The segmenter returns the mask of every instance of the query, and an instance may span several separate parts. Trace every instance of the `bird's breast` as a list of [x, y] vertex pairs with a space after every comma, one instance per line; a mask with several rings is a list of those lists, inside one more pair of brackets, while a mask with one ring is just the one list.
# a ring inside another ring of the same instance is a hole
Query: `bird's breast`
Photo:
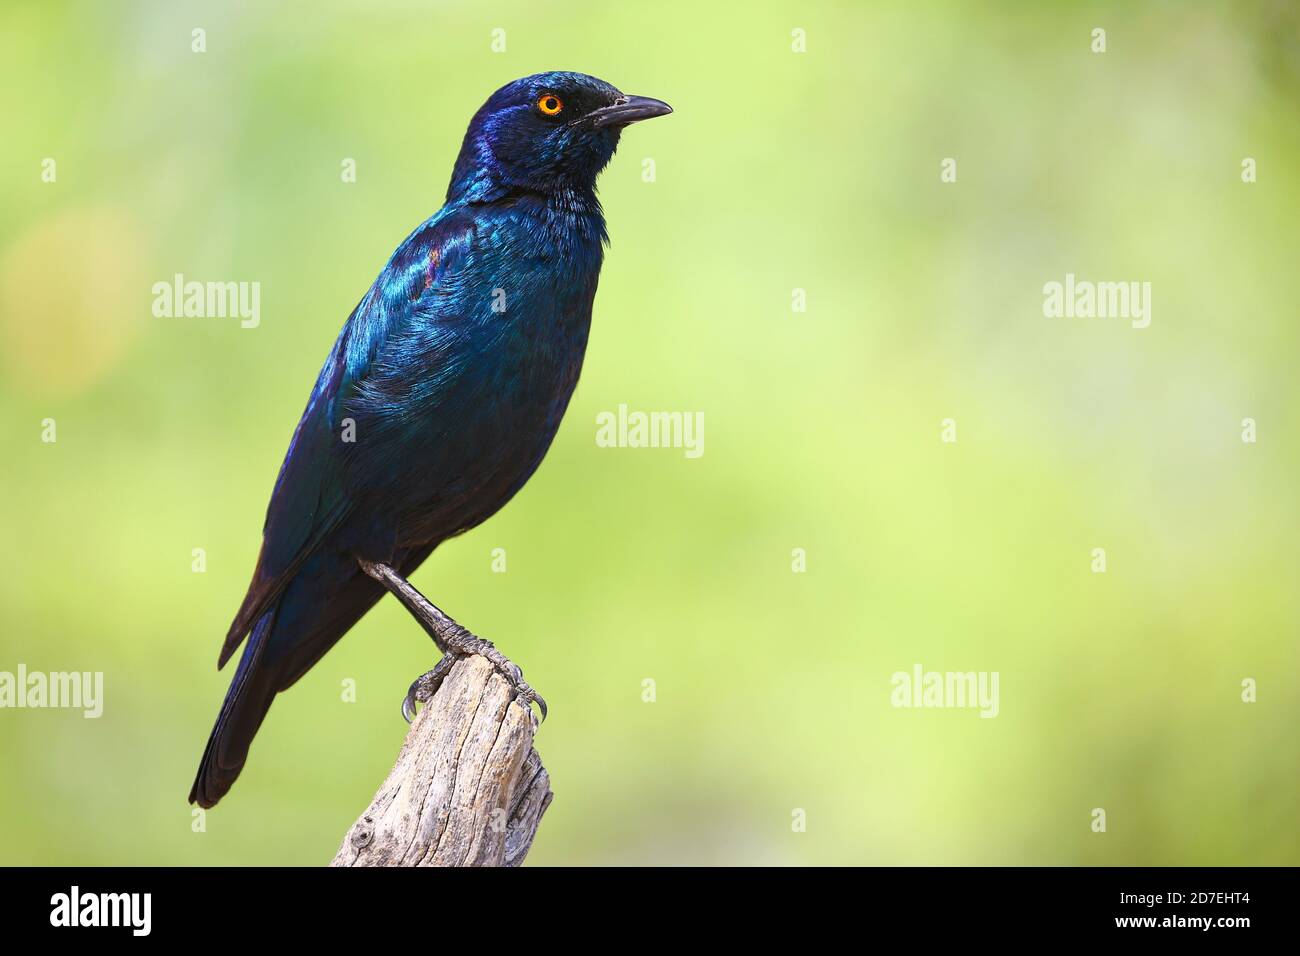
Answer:
[[555, 268], [515, 270], [492, 278], [496, 309], [470, 323], [460, 336], [431, 363], [425, 382], [411, 388], [416, 400], [401, 408], [402, 417], [418, 435], [405, 440], [407, 459], [423, 473], [422, 487], [408, 509], [400, 535], [418, 541], [439, 539], [473, 526], [489, 517], [518, 491], [539, 466], [557, 432], [579, 378], [587, 342], [598, 272], [554, 263]]

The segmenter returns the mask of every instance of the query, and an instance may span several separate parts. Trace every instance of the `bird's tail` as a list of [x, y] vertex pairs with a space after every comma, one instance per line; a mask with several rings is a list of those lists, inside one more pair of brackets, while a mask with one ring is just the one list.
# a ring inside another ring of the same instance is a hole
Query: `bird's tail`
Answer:
[[244, 651], [203, 754], [188, 800], [205, 808], [213, 807], [229, 790], [242, 770], [250, 744], [278, 691], [268, 669], [257, 667], [273, 627], [277, 609], [273, 606], [255, 622]]

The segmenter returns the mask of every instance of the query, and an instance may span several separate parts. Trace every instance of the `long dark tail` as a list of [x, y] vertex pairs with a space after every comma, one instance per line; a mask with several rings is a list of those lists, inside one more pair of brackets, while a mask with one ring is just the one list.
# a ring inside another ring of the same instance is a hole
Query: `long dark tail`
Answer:
[[241, 659], [205, 748], [188, 800], [205, 808], [211, 808], [228, 792], [242, 770], [251, 741], [257, 732], [277, 692], [273, 674], [258, 665], [273, 627], [278, 608], [273, 607], [255, 622]]
[[[286, 690], [304, 674], [384, 595], [384, 588], [362, 572], [350, 553], [324, 554], [307, 563], [272, 606], [255, 621], [220, 712], [205, 748], [189, 800], [205, 808], [212, 807], [228, 792], [242, 770], [251, 744], [277, 693]], [[406, 575], [415, 569], [436, 546], [436, 541], [404, 553], [394, 564]]]

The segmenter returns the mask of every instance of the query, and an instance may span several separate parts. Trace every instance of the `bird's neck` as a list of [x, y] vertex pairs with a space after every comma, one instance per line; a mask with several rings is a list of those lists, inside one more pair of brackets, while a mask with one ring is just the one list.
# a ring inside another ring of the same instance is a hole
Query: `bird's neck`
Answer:
[[539, 191], [516, 185], [506, 185], [483, 178], [473, 178], [454, 184], [448, 195], [448, 203], [486, 212], [495, 211], [525, 214], [537, 222], [536, 236], [539, 240], [559, 244], [592, 244], [598, 249], [609, 241], [602, 209], [593, 187], [565, 187]]
[[447, 193], [447, 204], [458, 203], [469, 205], [479, 205], [497, 202], [506, 202], [525, 197], [541, 199], [557, 210], [579, 213], [594, 210], [599, 213], [600, 205], [596, 197], [594, 187], [580, 187], [564, 186], [542, 189], [523, 184], [513, 183], [485, 175], [475, 175], [463, 180], [453, 182]]
[[603, 210], [593, 188], [588, 187], [584, 189], [564, 189], [547, 193], [544, 197], [545, 216], [556, 223], [568, 223], [581, 230], [594, 230], [601, 241], [607, 241], [607, 237]]
[[603, 248], [609, 241], [601, 205], [591, 189], [584, 192], [560, 191], [514, 197], [513, 208], [526, 214], [536, 225], [530, 231], [532, 239], [543, 253], [562, 256], [575, 266], [580, 262], [598, 270], [603, 256]]

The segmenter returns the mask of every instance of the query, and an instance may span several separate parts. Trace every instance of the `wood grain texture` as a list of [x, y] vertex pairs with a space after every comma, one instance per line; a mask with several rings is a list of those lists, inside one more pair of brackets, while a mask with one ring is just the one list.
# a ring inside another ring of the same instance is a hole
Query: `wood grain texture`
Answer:
[[532, 745], [536, 718], [521, 703], [511, 700], [511, 688], [488, 661], [476, 655], [458, 659], [431, 702], [415, 717], [394, 766], [371, 803], [346, 834], [331, 866], [519, 866], [527, 854], [542, 816], [552, 798], [549, 777]]

